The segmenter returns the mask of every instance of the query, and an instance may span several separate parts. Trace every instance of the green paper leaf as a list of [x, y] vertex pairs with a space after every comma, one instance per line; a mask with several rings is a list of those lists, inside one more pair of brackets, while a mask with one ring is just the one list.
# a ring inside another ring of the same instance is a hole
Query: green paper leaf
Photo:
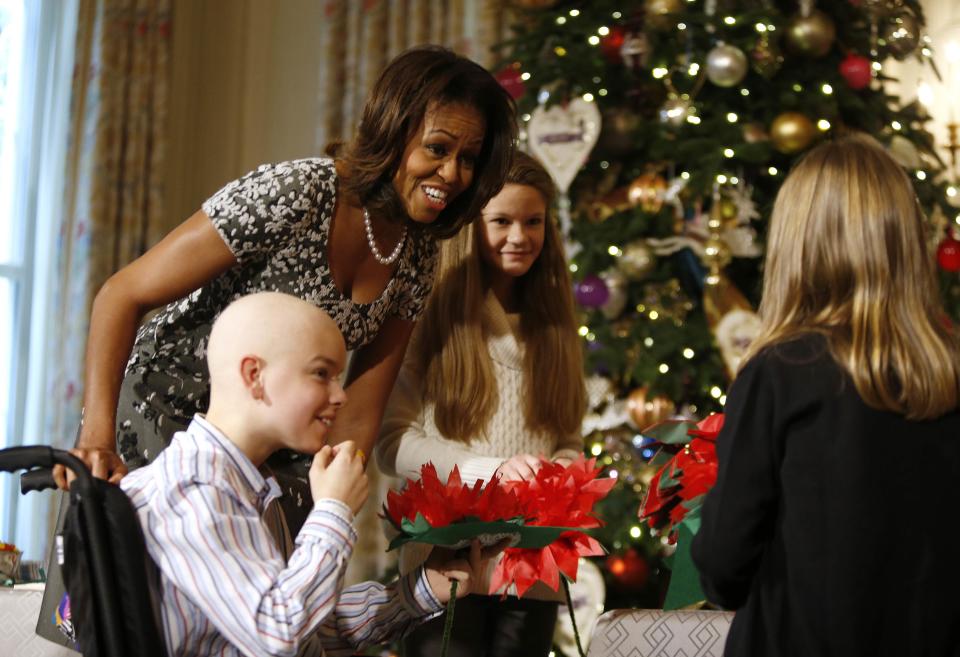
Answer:
[[458, 549], [464, 547], [477, 537], [485, 545], [493, 544], [506, 537], [511, 537], [511, 547], [535, 549], [546, 547], [566, 531], [583, 531], [577, 528], [533, 526], [525, 525], [521, 517], [508, 520], [484, 521], [469, 519], [443, 527], [431, 527], [419, 513], [415, 520], [404, 519], [401, 524], [401, 534], [395, 537], [388, 546], [388, 551], [395, 549], [408, 542], [416, 542]]
[[699, 517], [692, 523], [688, 523], [686, 518], [678, 526], [677, 548], [673, 556], [671, 578], [664, 605], [664, 610], [676, 610], [703, 601], [706, 597], [700, 586], [699, 579], [699, 574], [692, 560], [690, 548], [694, 534], [689, 525], [694, 524], [699, 528]]
[[644, 430], [643, 435], [665, 444], [688, 444], [693, 438], [688, 435], [688, 431], [696, 427], [695, 423], [687, 421], [665, 421]]

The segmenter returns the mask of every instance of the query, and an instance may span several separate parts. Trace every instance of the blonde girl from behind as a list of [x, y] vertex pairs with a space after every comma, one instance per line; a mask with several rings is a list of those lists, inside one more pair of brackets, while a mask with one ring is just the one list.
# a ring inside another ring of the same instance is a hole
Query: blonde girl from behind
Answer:
[[818, 146], [797, 163], [781, 187], [772, 214], [760, 309], [762, 328], [727, 395], [724, 426], [717, 439], [718, 476], [706, 498], [691, 552], [709, 601], [736, 612], [723, 653], [726, 657], [960, 655], [960, 610], [955, 599], [960, 583], [960, 531], [943, 516], [960, 506], [960, 408], [960, 347], [940, 302], [923, 216], [906, 172], [873, 140], [864, 136], [846, 136]]

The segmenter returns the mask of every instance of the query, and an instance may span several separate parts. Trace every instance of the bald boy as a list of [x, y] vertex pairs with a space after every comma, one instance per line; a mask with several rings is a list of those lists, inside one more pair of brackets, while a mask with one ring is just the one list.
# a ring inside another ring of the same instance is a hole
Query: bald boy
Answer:
[[[152, 463], [127, 475], [120, 484], [133, 501], [145, 535], [147, 549], [160, 570], [163, 630], [170, 655], [350, 655], [368, 645], [391, 641], [441, 611], [448, 598], [451, 580], [459, 580], [466, 595], [485, 556], [475, 544], [468, 558], [430, 564], [389, 585], [367, 582], [342, 590], [343, 575], [357, 536], [352, 521], [368, 494], [362, 458], [350, 440], [331, 448], [325, 441], [337, 412], [347, 401], [339, 379], [347, 357], [344, 341], [335, 323], [319, 308], [290, 295], [268, 292], [243, 297], [226, 308], [212, 327], [207, 354], [211, 385], [209, 412], [197, 416]], [[314, 505], [295, 540], [295, 548], [286, 561], [263, 520], [268, 506], [281, 492], [261, 466], [272, 453], [284, 448], [315, 455], [308, 474]]]

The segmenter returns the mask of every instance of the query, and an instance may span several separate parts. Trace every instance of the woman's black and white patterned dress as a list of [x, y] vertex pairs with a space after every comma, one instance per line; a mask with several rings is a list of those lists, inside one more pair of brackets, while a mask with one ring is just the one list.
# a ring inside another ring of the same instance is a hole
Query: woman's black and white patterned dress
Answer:
[[333, 160], [314, 158], [263, 166], [221, 189], [201, 206], [239, 263], [187, 296], [166, 306], [139, 329], [121, 389], [117, 415], [117, 450], [123, 460], [131, 469], [151, 461], [169, 442], [176, 431], [184, 429], [195, 413], [205, 411], [209, 398], [206, 347], [213, 321], [231, 301], [257, 291], [280, 291], [311, 302], [326, 311], [338, 325], [351, 351], [371, 342], [388, 316], [417, 320], [432, 285], [436, 261], [436, 242], [422, 231], [410, 231], [397, 270], [379, 298], [368, 304], [359, 304], [344, 296], [334, 283], [327, 256], [329, 232], [336, 205], [337, 181]]

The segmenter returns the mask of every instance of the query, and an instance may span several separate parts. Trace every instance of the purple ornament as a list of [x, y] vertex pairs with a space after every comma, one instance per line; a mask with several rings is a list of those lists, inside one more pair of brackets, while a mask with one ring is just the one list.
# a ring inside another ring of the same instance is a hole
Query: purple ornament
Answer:
[[595, 274], [589, 274], [576, 284], [574, 294], [576, 300], [581, 306], [589, 308], [597, 308], [601, 306], [608, 300], [610, 292], [605, 281], [599, 276]]

